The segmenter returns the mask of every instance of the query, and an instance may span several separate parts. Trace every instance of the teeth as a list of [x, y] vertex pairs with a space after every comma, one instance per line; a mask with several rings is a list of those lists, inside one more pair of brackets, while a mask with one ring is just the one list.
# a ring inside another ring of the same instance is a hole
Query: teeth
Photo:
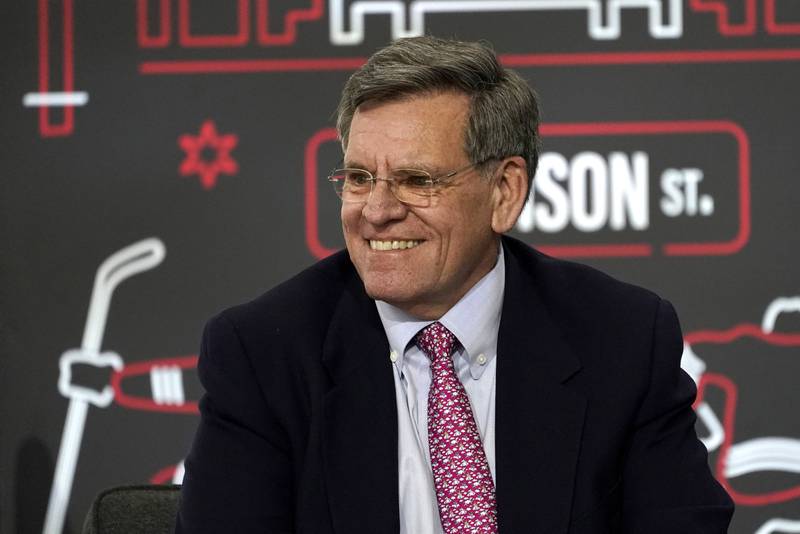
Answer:
[[413, 248], [419, 245], [421, 241], [415, 240], [397, 240], [389, 241], [369, 240], [371, 250], [400, 250]]

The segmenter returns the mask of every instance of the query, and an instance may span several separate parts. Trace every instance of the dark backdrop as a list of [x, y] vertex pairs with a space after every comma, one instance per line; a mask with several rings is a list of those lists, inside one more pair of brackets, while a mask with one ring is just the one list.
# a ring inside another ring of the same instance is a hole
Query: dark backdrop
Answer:
[[[800, 424], [795, 397], [800, 366], [800, 290], [797, 279], [800, 170], [796, 144], [800, 85], [800, 2], [796, 0], [652, 0], [647, 3], [585, 0], [573, 8], [539, 0], [443, 0], [438, 2], [353, 0], [31, 0], [1, 3], [0, 136], [0, 528], [2, 532], [41, 532], [50, 499], [50, 532], [77, 532], [93, 495], [107, 486], [180, 478], [180, 463], [192, 438], [200, 389], [193, 367], [202, 324], [215, 311], [254, 296], [342, 245], [335, 198], [323, 178], [341, 156], [330, 126], [340, 87], [366, 56], [395, 36], [424, 33], [492, 41], [501, 58], [535, 85], [543, 100], [545, 152], [532, 201], [513, 233], [550, 253], [585, 261], [626, 280], [652, 288], [677, 304], [686, 336], [685, 365], [700, 385], [698, 431], [711, 449], [712, 469], [738, 502], [732, 533], [797, 532], [800, 527]], [[392, 7], [393, 14], [358, 15], [379, 5]]]

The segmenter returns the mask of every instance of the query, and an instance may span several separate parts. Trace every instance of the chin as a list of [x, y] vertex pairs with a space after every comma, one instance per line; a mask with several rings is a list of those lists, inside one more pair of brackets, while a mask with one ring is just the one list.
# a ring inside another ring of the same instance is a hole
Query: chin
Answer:
[[365, 291], [369, 297], [375, 300], [380, 300], [392, 303], [397, 301], [399, 296], [396, 291], [393, 291], [382, 284], [366, 282], [364, 282]]
[[399, 307], [413, 299], [414, 293], [410, 291], [406, 288], [396, 287], [392, 284], [380, 279], [380, 277], [368, 277], [363, 280], [366, 293], [371, 298], [375, 300], [380, 300]]

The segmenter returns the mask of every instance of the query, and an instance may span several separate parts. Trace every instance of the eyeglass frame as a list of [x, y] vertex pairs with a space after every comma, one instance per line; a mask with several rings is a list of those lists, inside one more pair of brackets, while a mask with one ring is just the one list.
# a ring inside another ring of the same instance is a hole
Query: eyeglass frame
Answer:
[[[399, 199], [395, 190], [396, 184], [401, 183], [395, 178], [390, 177], [384, 178], [376, 176], [371, 172], [365, 169], [353, 167], [337, 167], [330, 172], [327, 179], [333, 186], [342, 202], [351, 204], [366, 203], [370, 198], [375, 189], [375, 185], [379, 181], [389, 182], [389, 188], [392, 194], [397, 201], [409, 206], [418, 207], [426, 207], [423, 205], [417, 205], [408, 201]], [[342, 193], [336, 190], [336, 185], [339, 180], [335, 180], [334, 176], [344, 171], [357, 171], [365, 173], [370, 177], [366, 180], [370, 183], [370, 190], [364, 200], [344, 200]], [[436, 186], [441, 184], [461, 173], [499, 158], [495, 157], [491, 157], [481, 161], [469, 164], [465, 166], [445, 173], [438, 176], [434, 176], [428, 171], [422, 169], [406, 168], [399, 168], [389, 172], [410, 171], [428, 176], [427, 184], [428, 194], [425, 198], [430, 201], [434, 194]]]

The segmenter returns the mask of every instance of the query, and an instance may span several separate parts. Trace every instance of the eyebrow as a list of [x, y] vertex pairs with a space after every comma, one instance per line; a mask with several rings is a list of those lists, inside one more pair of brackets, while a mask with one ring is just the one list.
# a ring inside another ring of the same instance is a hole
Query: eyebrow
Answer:
[[[405, 169], [422, 170], [432, 174], [439, 172], [441, 172], [439, 168], [434, 168], [427, 164], [417, 161], [413, 161], [411, 162], [393, 167], [392, 170], [401, 169]], [[370, 172], [376, 172], [368, 166], [356, 161], [343, 161], [342, 165], [346, 168], [359, 169], [366, 170]]]
[[368, 170], [366, 166], [356, 161], [351, 161], [343, 160], [341, 164], [343, 168], [352, 168], [363, 169]]

